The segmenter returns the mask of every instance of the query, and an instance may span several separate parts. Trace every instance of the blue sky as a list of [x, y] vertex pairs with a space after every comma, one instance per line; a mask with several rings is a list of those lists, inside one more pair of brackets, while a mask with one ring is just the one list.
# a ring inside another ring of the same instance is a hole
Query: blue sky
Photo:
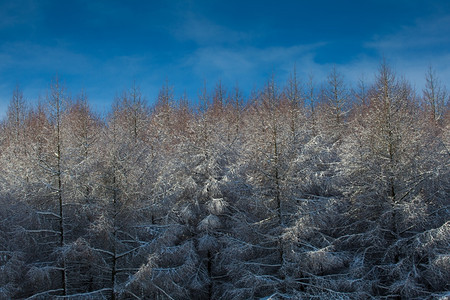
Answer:
[[399, 75], [404, 75], [418, 90], [422, 90], [426, 69], [431, 64], [444, 84], [450, 87], [450, 1], [380, 0], [354, 1], [264, 1], [174, 1], [98, 1], [0, 0], [0, 117], [4, 115], [14, 87], [19, 84], [29, 102], [36, 102], [39, 97], [44, 97], [52, 79], [57, 74], [65, 83], [70, 94], [74, 96], [84, 89], [94, 107], [100, 112], [108, 109], [115, 96], [136, 83], [150, 103], [155, 100], [159, 89], [167, 79], [174, 87], [177, 98], [185, 91], [193, 102], [197, 101], [198, 92], [205, 82], [210, 89], [219, 81], [230, 89], [237, 83], [247, 96], [253, 88], [260, 88], [273, 72], [281, 84], [295, 65], [300, 76], [306, 78], [311, 72], [318, 81], [322, 80], [334, 64], [350, 83], [357, 81], [363, 74], [370, 82], [383, 55]]

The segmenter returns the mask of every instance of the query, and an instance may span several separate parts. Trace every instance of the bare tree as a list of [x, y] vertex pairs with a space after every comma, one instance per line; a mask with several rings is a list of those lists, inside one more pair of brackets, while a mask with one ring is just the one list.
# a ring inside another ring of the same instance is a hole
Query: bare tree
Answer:
[[[63, 179], [64, 173], [63, 158], [64, 152], [63, 121], [66, 111], [68, 99], [64, 85], [59, 80], [57, 76], [50, 87], [50, 92], [47, 97], [49, 112], [49, 119], [52, 126], [49, 146], [51, 148], [49, 156], [41, 158], [41, 162], [44, 168], [48, 170], [56, 182], [50, 186], [57, 199], [57, 213], [59, 225], [58, 231], [59, 237], [59, 247], [63, 248], [66, 243], [65, 221], [63, 191]], [[61, 264], [61, 287], [63, 296], [67, 294], [67, 278], [65, 257], [62, 255]]]
[[308, 81], [306, 87], [305, 96], [305, 100], [310, 103], [309, 104], [310, 109], [309, 109], [311, 124], [312, 122], [312, 130], [315, 135], [318, 120], [317, 122], [317, 98], [315, 89], [316, 89], [314, 80], [314, 76], [311, 72], [308, 77]]
[[342, 74], [338, 72], [334, 65], [327, 78], [326, 88], [323, 91], [323, 95], [325, 103], [328, 113], [332, 116], [332, 120], [333, 128], [336, 132], [338, 136], [342, 136], [343, 124], [347, 113], [348, 99], [349, 95], [347, 89], [345, 85], [344, 79]]
[[445, 113], [449, 99], [449, 96], [446, 87], [442, 85], [438, 78], [434, 69], [430, 66], [426, 74], [426, 83], [425, 87], [423, 91], [423, 98], [426, 105], [431, 115], [432, 120], [436, 122], [440, 120]]
[[10, 103], [8, 107], [7, 116], [7, 126], [13, 130], [14, 138], [16, 140], [16, 144], [20, 140], [24, 138], [24, 134], [25, 122], [28, 112], [27, 104], [24, 98], [23, 93], [17, 85], [13, 92], [13, 94]]
[[289, 104], [290, 116], [290, 124], [292, 136], [292, 140], [295, 145], [297, 142], [298, 129], [300, 125], [301, 119], [301, 115], [304, 111], [304, 99], [302, 93], [302, 88], [300, 83], [297, 77], [297, 73], [296, 66], [295, 66], [288, 80], [284, 93], [287, 100]]
[[110, 114], [103, 120], [89, 107], [87, 97], [83, 92], [72, 104], [65, 88], [58, 79], [52, 82], [44, 103], [29, 107], [18, 88], [14, 91], [6, 118], [0, 124], [0, 298], [173, 299], [289, 299], [313, 299], [443, 298], [448, 296], [450, 272], [448, 265], [450, 177], [449, 148], [450, 140], [446, 92], [431, 69], [421, 104], [407, 80], [399, 80], [387, 64], [383, 61], [372, 85], [361, 84], [356, 93], [351, 115], [347, 113], [349, 97], [343, 75], [334, 68], [324, 83], [319, 104], [315, 84], [311, 75], [303, 93], [295, 69], [282, 91], [272, 76], [262, 90], [253, 91], [246, 102], [239, 87], [229, 93], [220, 81], [210, 93], [204, 86], [197, 106], [192, 106], [185, 95], [177, 104], [167, 80], [151, 110], [136, 84], [116, 99]]

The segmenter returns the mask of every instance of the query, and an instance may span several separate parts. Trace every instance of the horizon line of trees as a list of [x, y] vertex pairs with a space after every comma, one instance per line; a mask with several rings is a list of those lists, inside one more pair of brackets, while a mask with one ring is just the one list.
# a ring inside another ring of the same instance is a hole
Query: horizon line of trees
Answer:
[[295, 66], [285, 85], [280, 86], [272, 75], [261, 90], [255, 91], [245, 100], [239, 87], [228, 89], [219, 81], [211, 92], [204, 87], [199, 94], [199, 104], [193, 108], [185, 96], [175, 100], [173, 89], [167, 81], [160, 90], [156, 103], [150, 108], [136, 84], [117, 98], [107, 116], [101, 117], [90, 107], [87, 94], [82, 93], [72, 100], [58, 77], [52, 82], [44, 101], [35, 106], [29, 105], [18, 87], [13, 92], [6, 116], [0, 123], [0, 299], [313, 299], [418, 299], [429, 298], [444, 299], [450, 296], [450, 125], [449, 94], [431, 67], [426, 74], [426, 85], [420, 96], [383, 61], [372, 85], [361, 81], [355, 90], [347, 86], [344, 75], [334, 67], [320, 87], [311, 76], [305, 80], [298, 78]]
[[[205, 80], [202, 87], [198, 91], [196, 99], [191, 99], [185, 90], [177, 99], [175, 95], [175, 88], [167, 78], [161, 87], [155, 100], [150, 100], [142, 94], [139, 85], [134, 81], [129, 89], [117, 94], [108, 110], [101, 111], [95, 111], [89, 103], [88, 95], [84, 89], [74, 96], [69, 93], [65, 83], [59, 75], [55, 75], [44, 96], [39, 95], [35, 102], [25, 98], [19, 83], [15, 87], [11, 101], [15, 97], [19, 97], [25, 106], [25, 110], [29, 112], [46, 106], [49, 92], [52, 84], [56, 81], [64, 88], [66, 105], [70, 106], [78, 102], [86, 101], [89, 107], [98, 118], [105, 122], [115, 105], [134, 91], [140, 95], [140, 99], [150, 111], [161, 105], [164, 101], [168, 101], [170, 106], [188, 108], [193, 113], [201, 113], [204, 107], [205, 95], [211, 106], [216, 99], [213, 94], [223, 93], [222, 97], [223, 105], [231, 105], [237, 93], [243, 106], [256, 99], [260, 91], [255, 86], [246, 97], [238, 82], [230, 88], [225, 86], [220, 79], [216, 83], [209, 92]], [[295, 64], [285, 83], [280, 86], [273, 73], [267, 81], [274, 80], [280, 91], [281, 97], [287, 99], [295, 92], [299, 99], [299, 105], [304, 106], [306, 110], [313, 111], [315, 106], [321, 106], [330, 105], [332, 101], [332, 85], [341, 88], [334, 91], [344, 93], [340, 96], [346, 99], [342, 103], [349, 112], [353, 107], [361, 104], [365, 105], [369, 103], [370, 91], [374, 84], [363, 75], [355, 82], [351, 84], [345, 81], [345, 74], [341, 73], [334, 64], [324, 80], [318, 81], [312, 72], [305, 78], [299, 77]], [[420, 109], [429, 111], [434, 119], [439, 119], [447, 108], [450, 95], [447, 88], [440, 79], [435, 69], [430, 64], [424, 76], [426, 85], [419, 92], [410, 84], [404, 76], [396, 76], [398, 81], [403, 81], [414, 95], [416, 103]], [[5, 113], [0, 122], [7, 122], [12, 108], [10, 102]], [[295, 91], [291, 90], [292, 80], [296, 84]], [[385, 65], [391, 68], [384, 59], [380, 65]]]

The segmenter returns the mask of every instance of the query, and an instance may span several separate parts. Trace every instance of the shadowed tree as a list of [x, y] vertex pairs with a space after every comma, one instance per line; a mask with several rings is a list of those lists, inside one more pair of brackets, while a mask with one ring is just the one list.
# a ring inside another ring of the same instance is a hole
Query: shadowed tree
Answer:
[[[35, 241], [35, 245], [39, 251], [40, 255], [31, 252], [27, 253], [29, 261], [26, 285], [26, 293], [33, 295], [48, 296], [56, 294], [68, 295], [67, 265], [64, 253], [67, 236], [67, 227], [65, 179], [67, 167], [65, 162], [64, 121], [68, 99], [65, 89], [57, 77], [52, 83], [46, 98], [46, 105], [41, 105], [30, 113], [27, 119], [27, 142], [29, 146], [27, 154], [27, 163], [31, 166], [26, 178], [24, 188], [25, 198], [30, 211], [27, 222], [17, 230], [17, 234]], [[44, 277], [49, 280], [44, 284], [38, 284]]]
[[200, 92], [198, 105], [192, 108], [184, 95], [177, 104], [167, 81], [161, 89], [155, 106], [150, 110], [136, 85], [117, 99], [109, 115], [103, 121], [92, 111], [83, 92], [72, 104], [59, 80], [53, 81], [44, 103], [28, 109], [18, 88], [14, 91], [6, 118], [0, 124], [0, 299], [78, 298], [87, 299], [362, 299], [394, 298], [405, 299], [444, 298], [448, 296], [450, 277], [448, 247], [450, 240], [449, 206], [450, 190], [449, 113], [434, 73], [430, 71], [421, 104], [408, 82], [398, 79], [386, 63], [382, 63], [372, 86], [360, 86], [353, 100], [351, 113], [347, 113], [348, 98], [345, 79], [334, 68], [324, 84], [319, 104], [311, 75], [302, 94], [295, 69], [281, 91], [272, 76], [261, 91], [254, 91], [246, 102], [239, 90], [227, 91], [220, 81], [210, 93], [205, 88]]
[[[387, 295], [410, 298], [424, 296], [429, 289], [419, 278], [424, 266], [417, 262], [418, 257], [413, 245], [418, 242], [422, 247], [426, 247], [421, 241], [423, 237], [436, 230], [446, 230], [445, 220], [439, 212], [439, 207], [443, 206], [442, 198], [433, 199], [425, 196], [426, 182], [435, 182], [441, 180], [448, 171], [448, 163], [441, 164], [443, 157], [438, 158], [442, 152], [442, 144], [425, 132], [424, 124], [421, 120], [418, 108], [414, 106], [412, 91], [406, 83], [397, 80], [389, 67], [384, 62], [380, 68], [371, 96], [369, 111], [357, 118], [365, 118], [353, 123], [352, 132], [346, 139], [343, 149], [343, 170], [348, 182], [345, 193], [349, 195], [352, 207], [349, 211], [349, 219], [353, 222], [352, 229], [346, 233], [360, 243], [358, 252], [363, 256], [367, 267], [379, 269], [376, 291], [378, 295]], [[434, 260], [442, 248], [436, 247], [419, 260]], [[366, 244], [369, 239], [375, 242], [370, 247]], [[441, 188], [437, 188], [438, 193], [447, 193]], [[357, 243], [348, 247], [358, 247]], [[436, 151], [430, 151], [430, 147]]]

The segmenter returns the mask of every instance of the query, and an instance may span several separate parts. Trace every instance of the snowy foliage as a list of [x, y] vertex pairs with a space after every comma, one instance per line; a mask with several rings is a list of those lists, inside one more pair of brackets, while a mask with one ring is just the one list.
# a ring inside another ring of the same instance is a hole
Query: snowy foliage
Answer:
[[448, 299], [450, 289], [450, 126], [447, 93], [430, 70], [422, 99], [404, 80], [398, 80], [388, 65], [382, 64], [374, 82], [363, 94], [352, 95], [343, 75], [334, 68], [320, 91], [315, 91], [313, 81], [303, 86], [294, 72], [283, 88], [272, 76], [261, 91], [255, 91], [245, 102], [239, 89], [229, 91], [219, 82], [213, 91], [201, 90], [198, 107], [190, 107], [186, 99], [175, 100], [171, 85], [165, 83], [153, 108], [148, 106], [138, 87], [134, 86], [117, 98], [109, 115], [102, 119], [92, 111], [85, 93], [72, 100], [58, 80], [52, 83], [46, 102], [36, 107], [27, 106], [19, 89], [15, 91], [6, 118], [0, 126], [0, 299], [392, 299]]

